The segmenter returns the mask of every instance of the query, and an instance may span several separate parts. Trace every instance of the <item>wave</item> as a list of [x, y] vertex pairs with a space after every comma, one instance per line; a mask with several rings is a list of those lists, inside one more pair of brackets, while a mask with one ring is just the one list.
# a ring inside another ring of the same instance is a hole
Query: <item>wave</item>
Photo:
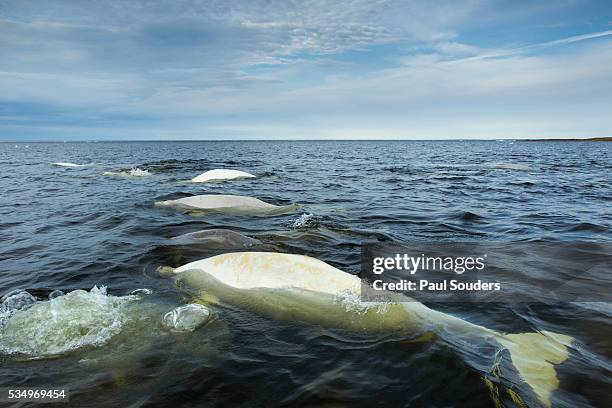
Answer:
[[465, 211], [457, 215], [457, 218], [464, 221], [473, 221], [483, 219], [484, 217], [475, 213], [473, 213], [469, 211]]
[[612, 317], [612, 305], [608, 302], [573, 302], [574, 305], [586, 310], [594, 311], [609, 317]]
[[582, 222], [571, 226], [565, 231], [574, 232], [581, 232], [586, 231], [584, 232], [602, 233], [607, 232], [610, 230], [604, 226], [588, 222]]

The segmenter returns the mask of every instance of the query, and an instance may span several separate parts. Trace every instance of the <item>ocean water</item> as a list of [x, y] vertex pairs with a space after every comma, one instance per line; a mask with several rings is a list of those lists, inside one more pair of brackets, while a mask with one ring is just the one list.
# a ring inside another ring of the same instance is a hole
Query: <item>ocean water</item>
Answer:
[[[302, 406], [367, 407], [428, 406], [495, 407], [489, 387], [482, 379], [486, 369], [477, 370], [443, 341], [419, 342], [391, 333], [354, 333], [268, 318], [229, 306], [212, 308], [212, 319], [194, 330], [175, 330], [164, 323], [164, 315], [192, 299], [156, 270], [227, 252], [222, 248], [170, 238], [208, 228], [228, 228], [262, 241], [262, 249], [311, 255], [350, 273], [359, 273], [361, 243], [403, 241], [588, 242], [612, 244], [612, 143], [489, 141], [341, 141], [260, 142], [0, 143], [0, 297], [0, 387], [61, 387], [70, 389], [70, 406]], [[431, 306], [481, 325], [507, 332], [547, 330], [570, 335], [577, 340], [569, 359], [558, 367], [560, 386], [553, 396], [554, 407], [605, 407], [612, 401], [612, 305], [604, 302], [557, 303], [551, 304], [444, 304]], [[274, 204], [300, 203], [298, 210], [272, 218], [211, 214], [198, 216], [156, 207], [153, 202], [201, 194], [234, 194], [254, 196]], [[186, 181], [211, 168], [234, 168], [257, 175], [257, 179], [197, 185]], [[54, 166], [55, 161], [85, 164], [81, 167]], [[541, 270], [542, 278], [555, 279], [555, 270]], [[500, 402], [513, 406], [507, 394]]]

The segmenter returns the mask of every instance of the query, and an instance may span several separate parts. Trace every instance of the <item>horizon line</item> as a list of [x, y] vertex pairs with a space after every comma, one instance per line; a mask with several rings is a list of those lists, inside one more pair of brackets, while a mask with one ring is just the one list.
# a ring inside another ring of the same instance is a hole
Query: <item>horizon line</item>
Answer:
[[484, 139], [458, 138], [418, 139], [386, 138], [369, 139], [367, 138], [323, 138], [319, 139], [315, 138], [311, 139], [294, 138], [280, 139], [81, 139], [67, 140], [55, 139], [43, 140], [39, 139], [25, 140], [0, 140], [0, 143], [108, 143], [127, 142], [131, 143], [138, 142], [145, 142], [149, 143], [158, 142], [174, 142], [178, 143], [183, 142], [277, 142], [300, 141], [304, 142], [339, 141], [411, 141], [419, 142], [426, 141], [488, 141], [492, 142], [499, 141], [595, 141], [599, 140], [606, 141], [612, 141], [612, 136], [600, 136], [580, 138], [574, 137], [540, 138], [504, 138], [504, 137]]

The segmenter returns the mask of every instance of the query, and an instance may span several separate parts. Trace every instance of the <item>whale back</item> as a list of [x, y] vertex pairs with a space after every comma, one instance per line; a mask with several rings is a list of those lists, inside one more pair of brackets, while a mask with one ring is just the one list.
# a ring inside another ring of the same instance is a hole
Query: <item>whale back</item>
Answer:
[[227, 208], [243, 208], [266, 209], [273, 209], [279, 207], [272, 204], [267, 203], [254, 197], [231, 195], [197, 195], [173, 200], [165, 201], [161, 204], [182, 207], [205, 210], [211, 210]]
[[334, 295], [344, 292], [360, 293], [360, 278], [344, 272], [324, 262], [307, 256], [277, 253], [259, 252], [242, 252], [240, 253], [228, 253], [190, 263], [177, 268], [174, 272], [179, 273], [193, 269], [198, 269], [202, 270], [227, 286], [242, 289], [257, 289], [261, 288], [278, 289], [293, 288]]
[[245, 178], [255, 178], [255, 176], [249, 173], [237, 170], [225, 169], [214, 169], [205, 172], [196, 177], [191, 180], [193, 182], [206, 182], [215, 181], [236, 179]]
[[70, 162], [54, 162], [53, 165], [61, 167], [72, 168], [83, 167], [86, 165], [72, 163]]
[[261, 244], [261, 241], [231, 230], [225, 229], [207, 229], [181, 235], [173, 238], [181, 243], [186, 242], [197, 242], [204, 245], [212, 247], [229, 248], [242, 248], [251, 246]]

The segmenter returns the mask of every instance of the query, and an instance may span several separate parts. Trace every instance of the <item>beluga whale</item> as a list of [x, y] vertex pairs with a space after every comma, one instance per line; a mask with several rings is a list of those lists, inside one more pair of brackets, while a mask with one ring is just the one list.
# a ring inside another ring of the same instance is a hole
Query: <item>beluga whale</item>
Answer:
[[[358, 331], [397, 331], [426, 338], [432, 334], [452, 345], [460, 354], [469, 355], [476, 344], [491, 344], [500, 352], [507, 349], [513, 368], [512, 375], [521, 377], [517, 382], [502, 376], [498, 361], [492, 361], [491, 371], [508, 383], [519, 383], [521, 395], [508, 388], [508, 393], [523, 404], [521, 396], [547, 407], [551, 407], [551, 394], [559, 385], [554, 365], [562, 363], [568, 358], [572, 337], [547, 331], [514, 334], [499, 332], [432, 309], [400, 293], [391, 293], [386, 301], [363, 301], [361, 295], [364, 288], [359, 277], [342, 271], [318, 259], [300, 255], [268, 252], [239, 252], [219, 255], [186, 264], [171, 271], [179, 287], [188, 291], [201, 302], [211, 304], [228, 304], [272, 318]], [[497, 386], [483, 376], [489, 388]]]
[[207, 229], [188, 233], [172, 238], [173, 241], [183, 244], [197, 243], [202, 246], [210, 248], [246, 248], [261, 244], [260, 240], [247, 236], [238, 232], [227, 229], [216, 228], [214, 229]]
[[88, 166], [88, 164], [78, 164], [70, 162], [54, 162], [56, 163], [52, 163], [52, 165], [60, 167], [69, 168], [76, 168]]
[[496, 169], [512, 170], [521, 171], [530, 171], [535, 170], [534, 168], [528, 165], [517, 163], [495, 163], [491, 165], [491, 168]]
[[286, 213], [295, 210], [299, 206], [295, 204], [280, 206], [268, 203], [254, 197], [235, 195], [198, 195], [172, 200], [168, 200], [155, 202], [155, 206], [160, 207], [169, 207], [174, 208], [195, 214], [209, 212], [213, 212], [243, 215], [266, 216], [271, 216]]
[[251, 178], [256, 178], [256, 176], [246, 172], [237, 170], [227, 169], [214, 169], [205, 172], [194, 178], [190, 181], [197, 183], [211, 182], [240, 179]]

